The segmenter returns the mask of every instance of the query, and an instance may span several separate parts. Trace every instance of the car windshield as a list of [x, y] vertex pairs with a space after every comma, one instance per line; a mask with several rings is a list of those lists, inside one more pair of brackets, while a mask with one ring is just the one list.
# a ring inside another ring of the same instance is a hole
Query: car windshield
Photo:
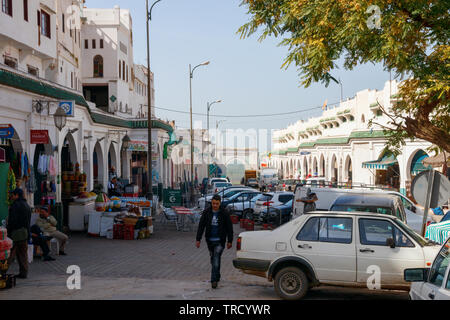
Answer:
[[330, 211], [334, 211], [355, 212], [367, 212], [376, 213], [380, 214], [393, 215], [392, 210], [391, 208], [385, 207], [370, 206], [346, 205], [335, 205], [330, 209]]
[[227, 187], [227, 186], [231, 186], [231, 184], [223, 182], [219, 182], [221, 183], [216, 183], [214, 184], [216, 188]]
[[417, 242], [422, 246], [433, 245], [435, 244], [424, 238], [416, 232], [403, 222], [401, 220], [397, 219], [396, 221], [405, 232], [410, 236]]
[[273, 195], [268, 194], [264, 194], [261, 196], [262, 197], [257, 200], [259, 201], [270, 201], [273, 197]]

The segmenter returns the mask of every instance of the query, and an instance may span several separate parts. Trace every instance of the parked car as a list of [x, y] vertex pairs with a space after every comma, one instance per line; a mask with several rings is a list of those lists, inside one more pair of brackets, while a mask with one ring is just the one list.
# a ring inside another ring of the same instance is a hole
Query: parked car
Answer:
[[253, 219], [258, 221], [259, 220], [259, 216], [262, 211], [267, 210], [268, 207], [273, 207], [278, 206], [284, 204], [293, 199], [294, 195], [292, 192], [273, 192], [269, 193], [265, 193], [263, 197], [260, 199], [256, 201], [255, 206], [253, 212]]
[[[238, 186], [231, 186], [225, 189], [224, 189], [217, 193], [217, 194], [221, 196], [222, 200], [232, 196], [237, 193], [248, 190], [255, 190], [253, 189], [248, 187]], [[211, 200], [214, 195], [215, 194], [210, 194], [200, 198], [198, 201], [198, 207], [203, 210], [206, 206], [206, 204], [211, 202]]]
[[209, 193], [213, 192], [212, 191], [212, 189], [213, 183], [218, 182], [229, 183], [229, 181], [225, 178], [219, 178], [215, 177], [213, 178], [209, 178], [208, 182], [207, 191]]
[[223, 190], [232, 186], [232, 184], [228, 182], [224, 182], [220, 181], [218, 182], [213, 182], [211, 190], [214, 192], [212, 193], [217, 193]]
[[249, 178], [247, 181], [246, 186], [254, 188], [258, 188], [259, 186], [258, 180], [255, 178]]
[[432, 262], [440, 247], [418, 235], [400, 220], [394, 216], [371, 213], [349, 212], [312, 212], [302, 215], [272, 231], [257, 231], [241, 233], [237, 240], [237, 257], [233, 261], [234, 267], [248, 274], [264, 277], [274, 282], [275, 291], [282, 299], [293, 300], [302, 299], [310, 288], [323, 284], [358, 287], [366, 287], [369, 279], [373, 274], [371, 267], [375, 265], [380, 268], [380, 284], [382, 289], [409, 289], [409, 283], [404, 281], [403, 274], [405, 269], [414, 268], [423, 268]]
[[292, 217], [292, 209], [293, 199], [284, 204], [264, 210], [260, 215], [261, 222], [270, 224], [274, 226], [279, 226], [290, 221]]
[[316, 187], [322, 187], [322, 188], [326, 186], [327, 185], [326, 178], [324, 177], [309, 177], [311, 178], [307, 178], [305, 184], [307, 185], [305, 186]]
[[431, 269], [427, 268], [406, 269], [404, 272], [404, 277], [405, 281], [412, 282], [409, 294], [411, 300], [450, 300], [450, 237], [442, 246], [433, 263]]
[[247, 203], [251, 202], [254, 197], [255, 199], [258, 195], [262, 194], [258, 191], [253, 189], [247, 189], [249, 190], [242, 191], [233, 195], [230, 197], [226, 198], [222, 201], [222, 205], [230, 214], [234, 214], [240, 217], [242, 216], [243, 211], [238, 211], [234, 210], [234, 205], [238, 205], [241, 207], [245, 206], [245, 203]]
[[[315, 203], [317, 211], [329, 211], [332, 205], [337, 198], [341, 196], [356, 194], [365, 194], [392, 195], [398, 198], [402, 202], [406, 215], [406, 220], [408, 224], [412, 226], [415, 230], [420, 232], [423, 219], [423, 209], [418, 207], [410, 200], [400, 193], [393, 191], [374, 190], [362, 189], [349, 189], [327, 188], [316, 188], [305, 186], [297, 186], [294, 192], [295, 198], [293, 208], [293, 216], [301, 215], [303, 212], [303, 203], [299, 200], [305, 196], [307, 188], [311, 188], [311, 192], [316, 193], [318, 199]], [[433, 214], [429, 214], [427, 219], [430, 223], [434, 219]]]
[[243, 201], [236, 201], [227, 205], [226, 209], [230, 212], [237, 215], [241, 217], [249, 218], [249, 219], [253, 217], [253, 211], [256, 201], [257, 201], [264, 197], [264, 193], [256, 192], [256, 195], [249, 200]]

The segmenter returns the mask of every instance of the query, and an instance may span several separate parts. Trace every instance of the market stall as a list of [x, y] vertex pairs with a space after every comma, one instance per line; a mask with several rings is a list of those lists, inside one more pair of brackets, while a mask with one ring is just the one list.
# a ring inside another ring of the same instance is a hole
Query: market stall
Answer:
[[153, 223], [150, 209], [152, 204], [144, 198], [123, 198], [116, 197], [108, 198], [105, 193], [100, 193], [97, 197], [95, 203], [95, 211], [88, 215], [88, 235], [96, 237], [104, 237], [111, 239], [136, 240], [148, 238], [153, 232]]
[[11, 250], [13, 244], [12, 240], [7, 237], [7, 230], [4, 228], [0, 228], [0, 289], [6, 289], [11, 288], [15, 286], [15, 276], [7, 274], [9, 267], [7, 260], [10, 256]]
[[432, 224], [428, 226], [426, 232], [425, 237], [431, 240], [439, 243], [442, 244], [450, 237], [450, 221], [447, 221], [439, 223], [435, 224]]

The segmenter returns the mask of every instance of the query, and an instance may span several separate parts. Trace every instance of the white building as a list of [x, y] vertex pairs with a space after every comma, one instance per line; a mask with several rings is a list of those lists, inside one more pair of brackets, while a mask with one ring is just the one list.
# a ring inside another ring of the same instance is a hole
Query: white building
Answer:
[[[111, 112], [114, 103], [95, 105], [82, 94], [81, 80], [93, 87], [107, 85], [107, 90], [115, 94], [119, 102], [139, 101], [143, 104], [144, 99], [139, 100], [135, 96], [133, 72], [134, 66], [132, 55], [131, 18], [128, 11], [115, 8], [108, 11], [116, 18], [120, 17], [121, 26], [116, 39], [119, 49], [123, 43], [126, 47], [116, 51], [117, 70], [104, 69], [104, 77], [81, 77], [86, 71], [93, 76], [93, 60], [96, 55], [101, 55], [108, 45], [113, 45], [112, 39], [108, 35], [108, 28], [100, 35], [87, 28], [86, 33], [90, 38], [83, 37], [83, 31], [76, 27], [82, 23], [82, 15], [77, 15], [72, 29], [70, 21], [80, 1], [51, 0], [45, 1], [5, 1], [0, 16], [0, 127], [9, 126], [14, 129], [14, 137], [10, 139], [0, 139], [0, 147], [5, 151], [6, 163], [0, 163], [0, 171], [7, 170], [10, 163], [14, 163], [19, 185], [29, 192], [27, 196], [31, 204], [38, 204], [43, 200], [40, 182], [47, 181], [56, 185], [56, 203], [64, 202], [64, 172], [77, 164], [87, 177], [87, 191], [92, 190], [96, 184], [101, 184], [106, 192], [110, 169], [115, 166], [117, 175], [132, 182], [136, 175], [136, 165], [141, 167], [140, 173], [145, 174], [146, 168], [137, 158], [146, 158], [147, 121], [138, 117], [138, 112]], [[154, 170], [153, 175], [155, 184], [162, 183], [165, 188], [173, 183], [170, 157], [164, 157], [164, 151], [174, 139], [173, 125], [154, 118], [152, 122], [152, 135]], [[29, 189], [16, 166], [14, 156], [26, 153], [38, 186], [35, 191]], [[54, 115], [60, 101], [74, 101], [74, 116], [67, 118], [67, 123], [61, 132], [54, 126]], [[41, 175], [36, 170], [40, 155], [54, 156], [57, 172], [55, 176]], [[33, 130], [42, 130], [48, 133], [49, 143], [31, 143], [31, 135]], [[0, 222], [4, 217], [5, 207], [4, 192], [0, 197]], [[125, 136], [136, 143], [125, 149], [123, 143]], [[139, 81], [145, 84], [146, 76], [145, 71], [138, 75]], [[88, 49], [84, 49], [85, 40], [89, 40]], [[94, 39], [96, 44], [96, 49], [91, 48]], [[92, 17], [96, 12], [88, 12]], [[118, 70], [121, 60], [120, 75]], [[2, 180], [2, 187], [7, 184]]]
[[341, 102], [339, 106], [323, 111], [322, 116], [298, 121], [284, 129], [275, 132], [273, 138], [273, 148], [269, 162], [269, 166], [278, 168], [283, 178], [305, 178], [309, 175], [314, 176], [323, 176], [329, 181], [337, 180], [338, 183], [346, 183], [389, 186], [397, 189], [405, 194], [409, 193], [410, 184], [415, 174], [425, 168], [421, 164], [421, 160], [427, 156], [426, 149], [432, 145], [424, 140], [407, 141], [400, 155], [396, 157], [384, 152], [386, 145], [386, 138], [381, 127], [374, 126], [370, 129], [367, 122], [371, 119], [383, 125], [388, 125], [389, 118], [382, 113], [378, 103], [385, 108], [390, 108], [395, 101], [399, 84], [395, 81], [385, 83], [384, 89], [380, 91], [368, 89], [358, 92], [354, 98]]

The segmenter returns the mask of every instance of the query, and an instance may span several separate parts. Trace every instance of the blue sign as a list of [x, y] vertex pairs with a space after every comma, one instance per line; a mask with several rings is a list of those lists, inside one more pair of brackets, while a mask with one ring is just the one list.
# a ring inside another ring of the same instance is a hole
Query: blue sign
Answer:
[[60, 101], [58, 105], [66, 112], [66, 116], [70, 117], [74, 117], [75, 101]]
[[12, 139], [14, 135], [14, 128], [10, 125], [0, 125], [0, 138], [3, 139]]

